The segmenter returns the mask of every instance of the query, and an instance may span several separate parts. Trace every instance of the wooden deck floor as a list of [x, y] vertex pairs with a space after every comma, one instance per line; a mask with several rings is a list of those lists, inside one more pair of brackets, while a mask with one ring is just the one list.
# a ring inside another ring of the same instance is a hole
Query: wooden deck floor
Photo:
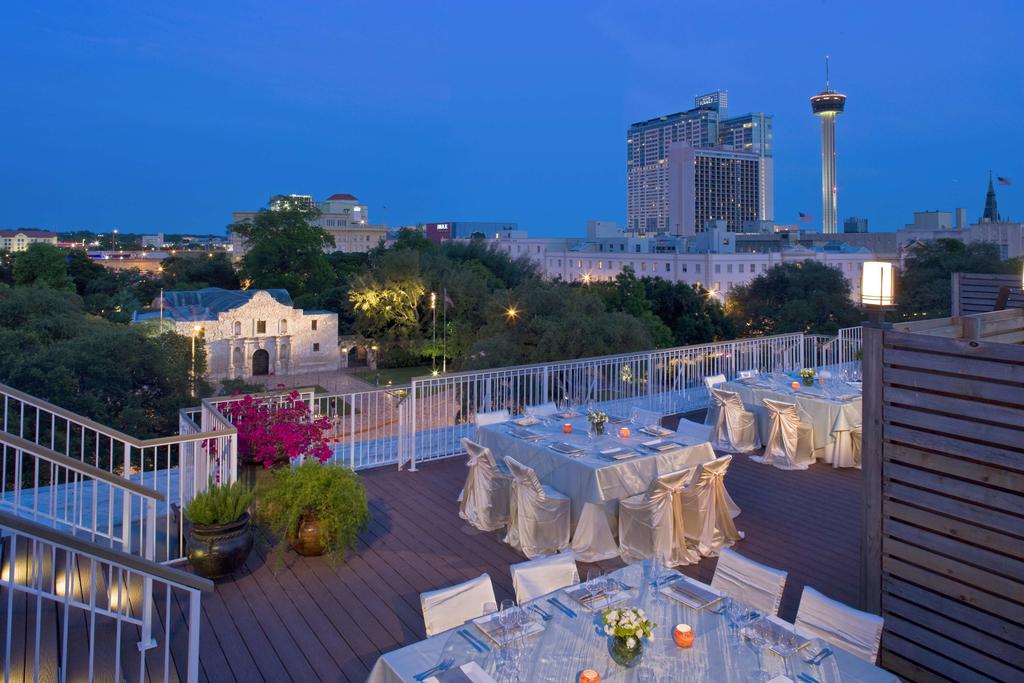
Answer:
[[[242, 573], [218, 583], [214, 593], [203, 595], [201, 678], [210, 681], [349, 681], [362, 683], [379, 655], [424, 637], [418, 593], [490, 573], [499, 600], [513, 595], [508, 565], [525, 559], [500, 541], [500, 535], [476, 532], [458, 519], [456, 501], [466, 471], [462, 458], [423, 464], [417, 473], [399, 472], [390, 467], [363, 472], [373, 519], [360, 538], [360, 547], [336, 567], [321, 558], [302, 558], [289, 553], [279, 568], [265, 548], [258, 548]], [[782, 471], [737, 457], [726, 479], [727, 488], [742, 510], [736, 525], [747, 535], [735, 548], [747, 556], [790, 572], [781, 612], [784, 618], [793, 619], [803, 585], [810, 584], [847, 604], [855, 604], [859, 568], [860, 472], [818, 464], [807, 471]], [[715, 560], [707, 559], [683, 571], [706, 581], [712, 576]], [[619, 566], [618, 560], [601, 563], [607, 568]]]

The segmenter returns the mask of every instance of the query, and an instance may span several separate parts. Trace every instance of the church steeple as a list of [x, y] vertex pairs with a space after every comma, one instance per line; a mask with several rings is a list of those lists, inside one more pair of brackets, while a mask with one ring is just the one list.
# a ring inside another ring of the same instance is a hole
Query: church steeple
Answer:
[[980, 222], [1000, 222], [1001, 218], [998, 210], [996, 196], [993, 184], [991, 170], [990, 174], [983, 215]]

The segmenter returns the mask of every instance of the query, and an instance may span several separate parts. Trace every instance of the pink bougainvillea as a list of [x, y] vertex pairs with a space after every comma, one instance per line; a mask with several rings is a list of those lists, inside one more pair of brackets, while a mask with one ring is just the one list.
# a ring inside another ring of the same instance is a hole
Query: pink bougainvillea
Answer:
[[220, 407], [237, 430], [238, 449], [241, 459], [246, 462], [262, 464], [266, 469], [302, 457], [316, 458], [321, 462], [328, 460], [333, 453], [325, 437], [325, 431], [331, 428], [330, 419], [325, 417], [313, 418], [307, 405], [301, 400], [298, 392], [291, 392], [284, 401], [276, 400], [272, 403], [249, 395]]

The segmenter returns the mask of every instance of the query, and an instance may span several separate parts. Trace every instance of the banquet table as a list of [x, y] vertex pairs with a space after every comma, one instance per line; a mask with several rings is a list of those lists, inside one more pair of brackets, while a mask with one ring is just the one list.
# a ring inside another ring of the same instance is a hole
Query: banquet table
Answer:
[[759, 431], [763, 439], [769, 434], [769, 415], [763, 404], [764, 398], [796, 404], [802, 418], [811, 424], [813, 431], [814, 457], [827, 463], [844, 463], [853, 461], [850, 432], [862, 424], [862, 402], [860, 388], [839, 380], [808, 386], [801, 384], [795, 391], [791, 386], [792, 382], [799, 381], [787, 375], [775, 373], [723, 383], [720, 388], [737, 393], [743, 402], [757, 417]]
[[[618, 556], [617, 545], [614, 541], [618, 500], [644, 492], [658, 476], [709, 461], [714, 455], [710, 445], [683, 434], [656, 437], [640, 432], [641, 425], [608, 422], [604, 436], [593, 435], [584, 415], [568, 419], [555, 418], [524, 428], [540, 438], [524, 439], [513, 435], [514, 421], [482, 427], [478, 431], [476, 440], [489, 449], [499, 462], [507, 455], [534, 469], [541, 483], [549, 485], [572, 500], [573, 549], [582, 561], [597, 561]], [[631, 450], [637, 455], [624, 460], [610, 460], [599, 452], [615, 447]], [[642, 444], [656, 439], [671, 442], [676, 446], [670, 450], [652, 451]], [[550, 448], [554, 443], [567, 443], [584, 449], [580, 454], [565, 454]], [[617, 435], [621, 426], [630, 428], [630, 436], [625, 439]], [[563, 433], [565, 423], [572, 424], [572, 433]]]
[[[536, 624], [542, 624], [544, 630], [503, 648], [490, 641], [471, 623], [380, 656], [371, 672], [367, 683], [393, 683], [413, 681], [415, 675], [450, 657], [458, 668], [473, 661], [496, 682], [527, 681], [532, 683], [575, 682], [583, 669], [595, 669], [604, 683], [703, 681], [726, 683], [757, 680], [758, 668], [767, 673], [766, 680], [783, 674], [796, 682], [799, 674], [808, 674], [822, 683], [897, 683], [896, 676], [832, 645], [834, 653], [815, 666], [804, 661], [806, 655], [820, 651], [821, 641], [812, 642], [807, 648], [785, 658], [766, 648], [759, 651], [744, 639], [730, 635], [727, 618], [715, 612], [715, 606], [696, 610], [651, 587], [640, 564], [627, 566], [611, 574], [631, 588], [617, 607], [641, 607], [656, 624], [653, 639], [645, 643], [641, 663], [629, 670], [611, 661], [607, 641], [600, 627], [600, 612], [592, 613], [562, 590], [532, 601], [552, 617], [545, 621], [531, 610], [526, 610]], [[692, 648], [679, 649], [672, 639], [672, 628], [681, 622], [691, 625], [696, 636]], [[491, 649], [478, 652], [458, 631], [465, 629], [484, 640]], [[552, 596], [577, 614], [573, 618], [548, 601]], [[683, 576], [678, 579], [716, 592], [708, 586]], [[772, 620], [792, 631], [793, 625], [772, 616]]]

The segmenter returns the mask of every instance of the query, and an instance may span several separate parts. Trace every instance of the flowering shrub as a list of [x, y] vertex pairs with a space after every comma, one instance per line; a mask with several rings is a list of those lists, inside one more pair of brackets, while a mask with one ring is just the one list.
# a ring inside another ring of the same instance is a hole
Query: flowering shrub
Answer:
[[625, 608], [623, 609], [607, 609], [603, 613], [604, 632], [609, 636], [622, 639], [627, 649], [632, 650], [638, 646], [641, 640], [645, 638], [653, 640], [653, 629], [656, 625], [648, 619], [643, 609], [637, 608]]
[[315, 458], [321, 462], [328, 460], [332, 453], [324, 434], [332, 426], [328, 417], [312, 418], [307, 404], [300, 400], [298, 392], [292, 391], [285, 401], [271, 404], [264, 400], [248, 395], [223, 407], [222, 411], [237, 429], [239, 455], [244, 462], [257, 463], [269, 468], [303, 457]]

